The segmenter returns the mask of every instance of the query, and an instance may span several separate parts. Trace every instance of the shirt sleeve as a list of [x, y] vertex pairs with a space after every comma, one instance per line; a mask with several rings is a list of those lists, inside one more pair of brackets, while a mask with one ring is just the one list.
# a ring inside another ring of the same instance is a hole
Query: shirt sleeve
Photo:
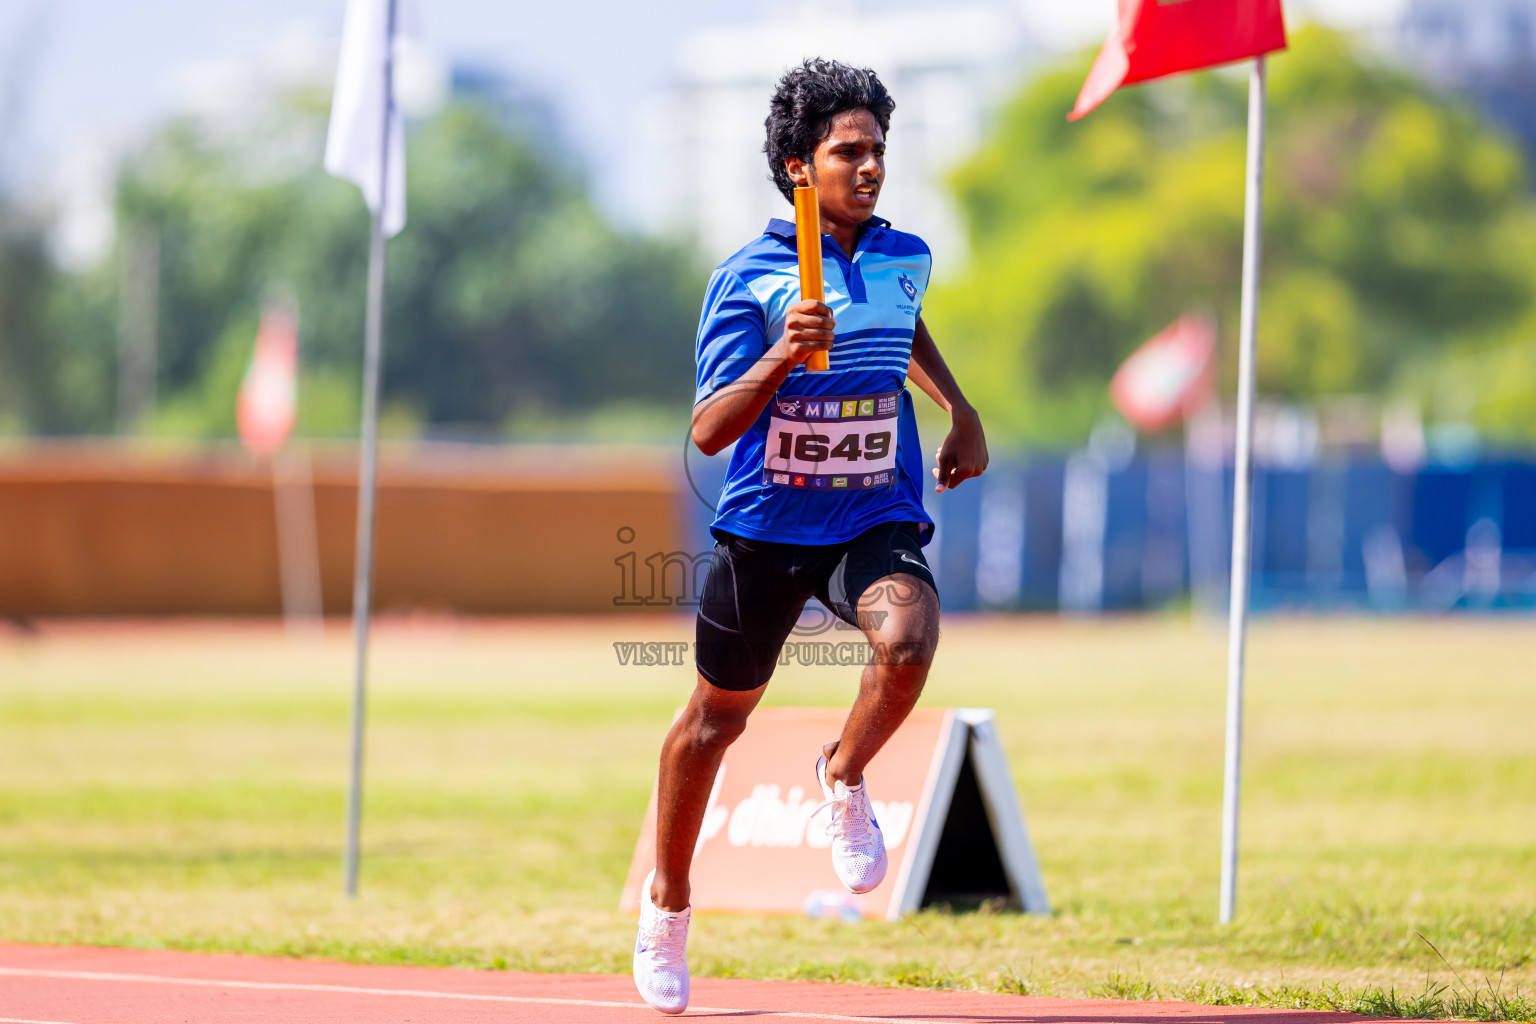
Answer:
[[923, 291], [917, 302], [914, 320], [914, 325], [922, 316], [927, 291], [932, 281], [933, 267], [933, 259], [931, 250], [926, 243], [919, 240], [928, 258], [928, 271], [924, 279]]
[[696, 404], [723, 386], [738, 379], [766, 353], [768, 347], [765, 315], [759, 302], [738, 274], [724, 268], [715, 270], [708, 285], [696, 343]]

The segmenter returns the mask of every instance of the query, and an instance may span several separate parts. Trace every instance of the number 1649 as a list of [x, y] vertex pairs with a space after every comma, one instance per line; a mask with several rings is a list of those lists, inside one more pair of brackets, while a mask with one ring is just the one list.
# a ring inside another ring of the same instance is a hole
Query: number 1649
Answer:
[[803, 434], [797, 435], [781, 430], [778, 434], [780, 459], [788, 460], [792, 457], [800, 462], [819, 463], [836, 457], [854, 462], [861, 460], [879, 460], [885, 458], [890, 450], [891, 432], [885, 431], [863, 435], [862, 442], [858, 434], [847, 434], [833, 448], [830, 436], [819, 434]]

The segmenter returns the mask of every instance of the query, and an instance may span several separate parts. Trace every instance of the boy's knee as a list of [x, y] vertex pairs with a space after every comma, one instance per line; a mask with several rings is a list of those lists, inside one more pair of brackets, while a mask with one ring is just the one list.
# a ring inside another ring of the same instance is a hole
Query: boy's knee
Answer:
[[916, 607], [894, 616], [875, 652], [877, 663], [908, 669], [921, 669], [925, 672], [934, 660], [938, 638], [937, 611]]
[[734, 709], [699, 707], [692, 711], [688, 725], [688, 737], [691, 745], [706, 750], [723, 750], [736, 740], [745, 729], [748, 714]]
[[875, 664], [909, 671], [901, 674], [911, 674], [909, 670], [920, 669], [925, 673], [933, 661], [934, 649], [932, 644], [922, 637], [908, 640], [897, 640], [877, 645], [873, 660]]

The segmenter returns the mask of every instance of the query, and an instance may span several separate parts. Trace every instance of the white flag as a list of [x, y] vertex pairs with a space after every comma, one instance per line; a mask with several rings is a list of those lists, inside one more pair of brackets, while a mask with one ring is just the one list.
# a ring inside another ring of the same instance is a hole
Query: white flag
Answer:
[[[402, 120], [392, 90], [386, 88], [386, 61], [397, 55], [405, 32], [407, 0], [347, 0], [324, 164], [329, 173], [359, 185], [370, 212], [378, 212], [383, 192], [383, 230], [387, 237], [399, 233], [406, 221], [404, 139]], [[386, 108], [388, 112], [388, 145], [387, 164], [383, 154]]]

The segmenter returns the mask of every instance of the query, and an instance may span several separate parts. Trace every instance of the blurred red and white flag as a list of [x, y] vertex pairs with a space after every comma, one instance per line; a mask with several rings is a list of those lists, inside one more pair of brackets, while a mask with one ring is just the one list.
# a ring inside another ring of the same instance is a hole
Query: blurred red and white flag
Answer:
[[1099, 53], [1068, 120], [1077, 120], [1093, 110], [1120, 86], [1255, 57], [1287, 47], [1281, 0], [1119, 0], [1117, 23]]
[[[369, 210], [376, 213], [383, 207], [383, 233], [390, 238], [403, 228], [406, 220], [404, 139], [402, 120], [392, 85], [399, 74], [386, 75], [386, 66], [395, 66], [402, 40], [409, 34], [409, 0], [348, 0], [346, 10], [324, 161], [326, 171], [360, 186]], [[388, 118], [387, 177], [384, 138], [386, 110]]]
[[1215, 335], [1211, 323], [1203, 316], [1186, 314], [1137, 349], [1116, 372], [1110, 387], [1112, 400], [1119, 411], [1138, 430], [1151, 433], [1163, 430], [1199, 410], [1214, 394]]
[[287, 309], [274, 305], [264, 310], [253, 355], [240, 387], [237, 408], [237, 420], [241, 440], [249, 451], [258, 456], [270, 456], [280, 449], [292, 431], [296, 419], [297, 389], [298, 337], [296, 319]]

